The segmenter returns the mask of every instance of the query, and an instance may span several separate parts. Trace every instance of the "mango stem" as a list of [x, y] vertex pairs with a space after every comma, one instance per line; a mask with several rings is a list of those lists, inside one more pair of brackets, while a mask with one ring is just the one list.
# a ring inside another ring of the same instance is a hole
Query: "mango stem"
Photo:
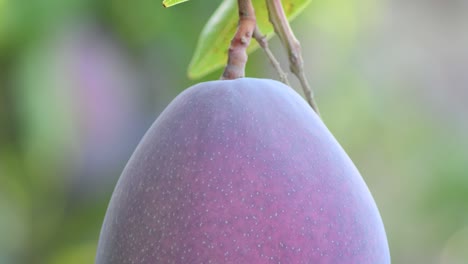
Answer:
[[231, 42], [228, 53], [228, 61], [223, 73], [221, 79], [225, 80], [234, 79], [245, 77], [245, 67], [248, 57], [247, 50], [256, 27], [256, 18], [253, 6], [251, 0], [238, 0], [239, 20], [237, 30]]

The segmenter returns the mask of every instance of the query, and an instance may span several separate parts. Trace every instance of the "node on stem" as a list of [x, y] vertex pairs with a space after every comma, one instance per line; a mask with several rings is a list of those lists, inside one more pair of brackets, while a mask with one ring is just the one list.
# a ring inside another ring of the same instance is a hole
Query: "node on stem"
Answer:
[[223, 73], [220, 79], [232, 79], [241, 78], [245, 76], [245, 66], [247, 62], [248, 57], [247, 52], [247, 48], [250, 43], [252, 37], [256, 26], [256, 19], [254, 9], [251, 0], [238, 0], [239, 17], [239, 21], [236, 33], [231, 41], [228, 53], [228, 61]]

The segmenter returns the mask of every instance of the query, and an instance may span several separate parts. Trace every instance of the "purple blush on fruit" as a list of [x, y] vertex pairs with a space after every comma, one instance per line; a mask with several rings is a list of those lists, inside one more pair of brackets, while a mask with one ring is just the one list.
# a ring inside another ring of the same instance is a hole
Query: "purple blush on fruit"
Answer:
[[118, 263], [315, 263], [377, 264], [390, 263], [388, 244], [383, 224], [374, 200], [356, 167], [320, 119], [303, 99], [289, 87], [276, 81], [264, 79], [242, 78], [234, 80], [212, 81], [196, 85], [183, 92], [164, 110], [146, 134], [128, 163], [113, 193], [101, 232], [96, 261], [97, 264]]

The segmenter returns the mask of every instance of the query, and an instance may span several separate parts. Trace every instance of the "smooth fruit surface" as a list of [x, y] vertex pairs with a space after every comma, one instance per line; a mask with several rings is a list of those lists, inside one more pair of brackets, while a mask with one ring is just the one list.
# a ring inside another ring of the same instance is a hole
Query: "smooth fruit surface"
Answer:
[[302, 98], [290, 88], [276, 81], [263, 79], [242, 78], [234, 80], [215, 81], [198, 84], [184, 91], [165, 109], [146, 134], [128, 163], [113, 193], [101, 232], [96, 263], [296, 263], [342, 263], [371, 264], [390, 263], [389, 249], [382, 221], [375, 203], [365, 183], [352, 162], [322, 122]]

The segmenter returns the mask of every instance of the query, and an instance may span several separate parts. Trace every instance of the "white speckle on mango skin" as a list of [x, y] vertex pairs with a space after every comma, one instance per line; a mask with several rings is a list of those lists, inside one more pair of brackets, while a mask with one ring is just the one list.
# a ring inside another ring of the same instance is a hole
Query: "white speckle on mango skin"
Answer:
[[391, 263], [384, 228], [374, 201], [360, 175], [346, 154], [305, 101], [287, 86], [272, 80], [243, 78], [230, 81], [216, 81], [199, 84], [186, 90], [173, 101], [150, 128], [124, 170], [112, 197], [101, 232], [96, 263], [353, 263]]

